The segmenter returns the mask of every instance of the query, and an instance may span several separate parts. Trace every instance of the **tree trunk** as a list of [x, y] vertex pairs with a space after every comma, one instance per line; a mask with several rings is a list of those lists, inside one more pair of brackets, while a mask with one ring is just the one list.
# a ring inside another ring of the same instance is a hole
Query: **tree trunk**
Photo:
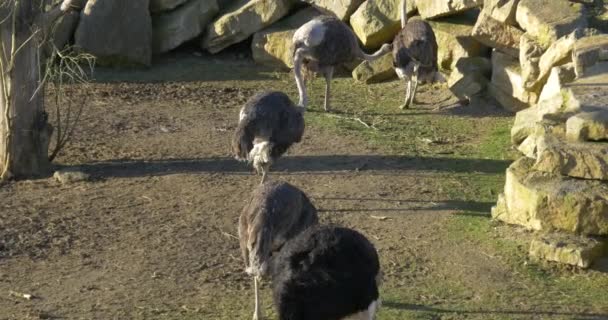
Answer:
[[[40, 176], [48, 172], [50, 165], [48, 158], [48, 147], [52, 129], [47, 120], [47, 115], [44, 109], [44, 89], [39, 89], [41, 82], [40, 60], [37, 37], [31, 38], [36, 29], [34, 22], [41, 9], [33, 4], [33, 1], [19, 1], [16, 7], [16, 16], [14, 20], [10, 18], [5, 20], [0, 26], [0, 37], [4, 50], [4, 55], [0, 54], [3, 68], [0, 72], [4, 72], [4, 77], [0, 77], [0, 85], [5, 89], [0, 96], [0, 167], [2, 179], [15, 178], [24, 178]], [[10, 65], [10, 59], [13, 59], [12, 69]], [[15, 53], [11, 58], [11, 51]]]

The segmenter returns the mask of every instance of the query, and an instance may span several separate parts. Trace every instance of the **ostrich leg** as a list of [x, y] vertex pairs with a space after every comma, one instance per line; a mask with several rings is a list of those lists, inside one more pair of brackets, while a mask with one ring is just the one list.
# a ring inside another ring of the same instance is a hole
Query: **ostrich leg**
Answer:
[[400, 108], [402, 109], [406, 109], [409, 108], [409, 105], [412, 88], [412, 79], [407, 79], [409, 80], [406, 80], [404, 105], [403, 103]]
[[258, 284], [259, 280], [257, 276], [254, 276], [254, 285], [255, 303], [255, 307], [254, 311], [253, 320], [261, 320], [262, 316], [261, 317], [261, 312], [259, 307], [260, 303], [259, 294], [259, 289]]
[[302, 67], [304, 56], [307, 52], [307, 50], [303, 48], [296, 49], [294, 56], [294, 68], [295, 78], [299, 94], [299, 106], [306, 108], [308, 104], [308, 99], [306, 90], [306, 86], [302, 74]]
[[417, 91], [418, 83], [419, 64], [415, 64], [414, 67], [412, 78], [412, 85], [410, 101], [409, 100], [408, 106], [413, 104], [414, 102], [415, 96]]
[[330, 88], [333, 75], [334, 68], [333, 67], [329, 67], [325, 70], [324, 74], [326, 82], [325, 95], [324, 108], [327, 113], [330, 109]]

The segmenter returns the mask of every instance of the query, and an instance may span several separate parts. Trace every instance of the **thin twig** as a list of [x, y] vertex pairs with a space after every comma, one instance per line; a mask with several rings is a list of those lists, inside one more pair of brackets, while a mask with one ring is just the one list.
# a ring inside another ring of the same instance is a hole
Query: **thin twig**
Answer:
[[353, 121], [358, 122], [365, 126], [366, 128], [370, 129], [379, 130], [372, 124], [370, 125], [359, 118], [357, 117], [346, 117], [332, 114], [328, 114], [329, 117], [336, 118], [340, 119]]

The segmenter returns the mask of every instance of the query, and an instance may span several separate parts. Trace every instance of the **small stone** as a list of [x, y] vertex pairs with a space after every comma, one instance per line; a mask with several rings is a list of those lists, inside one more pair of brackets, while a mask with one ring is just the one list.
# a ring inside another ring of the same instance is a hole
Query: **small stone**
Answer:
[[62, 184], [70, 184], [78, 182], [81, 182], [89, 180], [90, 176], [89, 174], [84, 172], [73, 169], [63, 169], [55, 172], [53, 176], [56, 180]]
[[531, 257], [577, 266], [583, 268], [588, 268], [596, 260], [601, 257], [606, 246], [605, 241], [563, 233], [551, 233], [532, 240], [529, 251]]

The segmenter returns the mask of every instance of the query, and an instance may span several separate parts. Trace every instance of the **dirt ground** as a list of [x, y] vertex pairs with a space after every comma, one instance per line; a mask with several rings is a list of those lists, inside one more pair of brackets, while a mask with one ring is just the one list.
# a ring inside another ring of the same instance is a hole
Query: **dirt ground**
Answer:
[[[251, 191], [260, 181], [245, 164], [233, 160], [228, 146], [242, 103], [257, 90], [273, 87], [293, 87], [289, 75], [268, 76], [244, 73], [242, 77], [226, 72], [225, 79], [214, 80], [212, 73], [193, 75], [186, 70], [175, 81], [193, 76], [185, 81], [156, 82], [153, 74], [147, 83], [137, 83], [146, 71], [129, 72], [129, 82], [97, 82], [89, 88], [70, 87], [71, 96], [88, 96], [85, 112], [73, 139], [55, 163], [91, 173], [91, 181], [62, 185], [51, 178], [6, 183], [0, 189], [0, 319], [248, 319], [252, 312], [251, 280], [244, 274], [236, 234], [238, 215]], [[445, 186], [458, 186], [458, 176], [431, 166], [433, 158], [393, 153], [354, 134], [346, 134], [313, 122], [308, 125], [304, 139], [276, 164], [271, 178], [287, 180], [305, 190], [319, 210], [322, 221], [356, 228], [373, 241], [379, 251], [385, 276], [384, 303], [378, 319], [521, 319], [608, 319], [608, 302], [600, 303], [555, 288], [556, 299], [534, 299], [548, 287], [531, 288], [530, 276], [513, 269], [509, 255], [481, 241], [453, 230], [485, 230], [490, 203], [473, 202], [456, 196], [460, 193]], [[515, 238], [528, 237], [527, 233], [492, 224], [482, 236], [492, 239], [508, 234]], [[507, 162], [488, 159], [477, 175], [502, 173]], [[273, 314], [268, 286], [264, 284], [264, 313]], [[584, 271], [568, 270], [567, 277], [588, 277]], [[430, 100], [437, 94], [429, 90], [418, 97], [420, 101]], [[433, 112], [436, 106], [431, 104], [418, 110]], [[565, 297], [572, 303], [555, 305]], [[32, 294], [32, 299], [24, 299], [22, 294]]]

